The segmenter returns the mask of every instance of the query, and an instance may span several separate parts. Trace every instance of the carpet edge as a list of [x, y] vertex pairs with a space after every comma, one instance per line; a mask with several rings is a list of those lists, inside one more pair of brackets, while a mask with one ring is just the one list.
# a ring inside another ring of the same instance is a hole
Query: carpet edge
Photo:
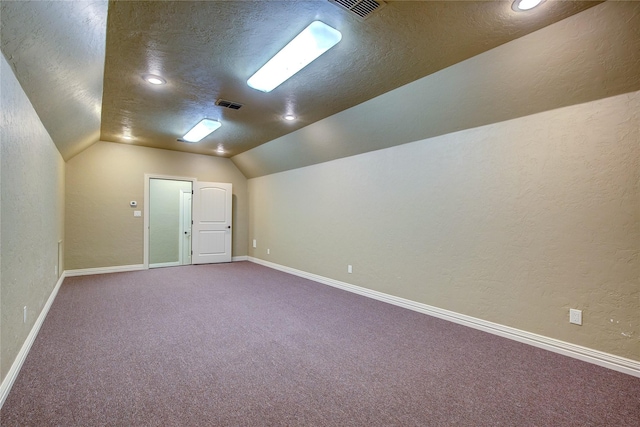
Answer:
[[597, 350], [525, 331], [515, 328], [432, 306], [329, 278], [249, 256], [248, 261], [267, 267], [311, 280], [323, 284], [418, 312], [466, 326], [550, 351], [640, 378], [640, 361], [637, 361]]
[[5, 402], [31, 348], [48, 313], [66, 276], [66, 270], [61, 275], [47, 300], [27, 337], [6, 376], [0, 385], [0, 410]]

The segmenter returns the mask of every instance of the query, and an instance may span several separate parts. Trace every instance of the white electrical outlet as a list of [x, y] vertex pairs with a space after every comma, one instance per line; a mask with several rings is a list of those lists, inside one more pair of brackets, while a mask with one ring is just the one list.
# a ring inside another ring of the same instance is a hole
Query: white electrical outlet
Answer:
[[253, 248], [257, 248], [257, 243], [256, 239], [253, 239]]
[[350, 275], [352, 272], [352, 265], [348, 265], [348, 266], [347, 270]]
[[570, 323], [580, 325], [582, 325], [582, 311], [580, 310], [574, 309], [570, 309], [569, 315], [569, 319]]
[[27, 306], [24, 306], [23, 311], [23, 323], [27, 324]]

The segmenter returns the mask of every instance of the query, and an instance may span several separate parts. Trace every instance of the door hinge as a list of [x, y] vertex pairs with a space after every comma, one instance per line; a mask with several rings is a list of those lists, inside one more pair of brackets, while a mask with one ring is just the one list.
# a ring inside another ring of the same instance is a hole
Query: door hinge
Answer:
[[192, 190], [192, 196], [194, 194], [194, 190]]
[[191, 255], [193, 255], [193, 251], [191, 251]]

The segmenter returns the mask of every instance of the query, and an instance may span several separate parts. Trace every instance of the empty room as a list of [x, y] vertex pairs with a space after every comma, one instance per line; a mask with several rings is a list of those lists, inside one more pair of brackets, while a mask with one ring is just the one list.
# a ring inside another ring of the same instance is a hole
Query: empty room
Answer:
[[0, 1], [0, 426], [640, 426], [640, 1], [495, 0], [469, 1], [316, 0], [312, 1]]

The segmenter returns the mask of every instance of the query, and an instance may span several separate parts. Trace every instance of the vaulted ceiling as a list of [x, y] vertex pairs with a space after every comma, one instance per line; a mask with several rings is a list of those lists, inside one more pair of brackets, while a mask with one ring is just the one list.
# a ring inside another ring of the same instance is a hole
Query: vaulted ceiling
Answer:
[[[228, 157], [235, 156], [390, 91], [585, 10], [602, 2], [549, 0], [530, 12], [513, 12], [510, 1], [389, 1], [363, 21], [327, 0], [307, 1], [71, 1], [1, 1], [1, 49], [62, 155], [67, 160], [99, 140]], [[269, 94], [254, 90], [246, 84], [247, 79], [272, 56], [313, 20], [322, 21], [342, 32], [342, 42]], [[195, 123], [204, 117], [219, 120], [223, 126], [198, 144], [178, 141]], [[142, 78], [147, 74], [161, 75], [167, 84], [153, 87]], [[219, 98], [243, 104], [238, 111], [215, 105]], [[285, 113], [297, 116], [294, 121], [282, 120]]]

